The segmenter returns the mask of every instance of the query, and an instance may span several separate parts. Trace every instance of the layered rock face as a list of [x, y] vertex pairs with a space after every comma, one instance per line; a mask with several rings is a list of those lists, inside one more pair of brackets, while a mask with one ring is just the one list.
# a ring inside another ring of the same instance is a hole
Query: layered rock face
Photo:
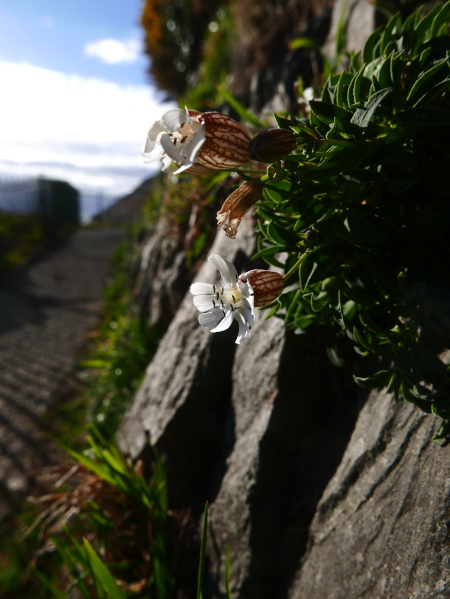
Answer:
[[[326, 484], [337, 468], [353, 428], [357, 410], [354, 391], [348, 389], [341, 371], [332, 368], [323, 351], [307, 338], [287, 333], [283, 321], [273, 318], [265, 323], [263, 311], [259, 311], [251, 335], [236, 346], [237, 325], [224, 333], [211, 334], [197, 323], [198, 314], [189, 292], [182, 302], [147, 371], [145, 379], [123, 422], [119, 435], [123, 447], [135, 458], [146, 453], [148, 435], [163, 457], [168, 471], [170, 504], [173, 510], [187, 510], [198, 520], [207, 499], [210, 505], [208, 592], [211, 597], [222, 597], [227, 542], [231, 545], [233, 589], [236, 597], [271, 597], [286, 593], [307, 543], [309, 523]], [[232, 242], [220, 232], [210, 252], [226, 256], [242, 272], [250, 267], [249, 259], [255, 248], [254, 224], [246, 217], [240, 227], [238, 240]], [[216, 283], [219, 274], [211, 264], [205, 263], [195, 280]], [[199, 549], [194, 547], [196, 561]]]
[[[200, 327], [190, 293], [181, 299], [189, 283], [184, 278], [178, 294], [181, 302], [119, 432], [122, 445], [135, 459], [147, 452], [146, 429], [167, 466], [170, 506], [194, 520], [199, 531], [204, 502], [209, 501], [208, 555], [204, 596], [213, 599], [224, 598], [225, 555], [229, 542], [231, 558], [231, 590], [233, 599], [389, 599], [450, 597], [450, 550], [448, 540], [450, 517], [450, 448], [431, 440], [440, 422], [404, 401], [397, 403], [382, 391], [366, 396], [352, 384], [349, 374], [332, 366], [324, 353], [325, 339], [290, 334], [279, 319], [264, 320], [266, 313], [259, 311], [251, 336], [236, 347], [237, 328], [215, 335]], [[245, 219], [234, 242], [219, 233], [210, 252], [228, 258], [241, 272], [258, 266], [248, 261], [256, 244], [249, 218]], [[157, 270], [160, 243], [154, 238], [147, 243], [148, 267], [141, 278], [154, 314], [165, 305], [166, 277]], [[252, 106], [287, 110], [295, 98], [284, 92], [290, 85], [291, 71], [283, 70], [281, 79], [274, 77], [276, 90], [269, 99], [260, 95], [269, 73], [254, 75]], [[349, 2], [348, 48], [355, 48], [368, 36], [375, 22], [373, 7], [361, 2]], [[180, 559], [193, 566], [176, 597], [195, 597], [195, 571], [199, 537]], [[206, 262], [195, 280], [216, 283], [219, 273]], [[328, 47], [333, 45], [341, 3], [336, 3]], [[181, 272], [184, 258], [176, 251], [169, 261]]]
[[443, 599], [450, 596], [450, 549], [448, 541], [450, 494], [450, 448], [431, 440], [439, 421], [404, 401], [396, 404], [392, 396], [373, 392], [361, 412], [351, 439], [337, 472], [328, 485], [318, 505], [310, 530], [310, 542], [302, 565], [288, 595], [289, 599], [320, 598], [338, 599], [412, 597]]
[[[232, 596], [241, 599], [284, 598], [288, 599], [424, 597], [443, 598], [450, 595], [448, 530], [450, 494], [448, 448], [431, 440], [439, 422], [406, 402], [395, 403], [391, 396], [374, 392], [366, 399], [350, 385], [344, 373], [330, 365], [322, 350], [322, 341], [286, 333], [283, 321], [273, 318], [266, 322], [260, 310], [251, 336], [235, 346], [237, 327], [221, 334], [211, 334], [197, 324], [197, 311], [188, 292], [179, 307], [120, 430], [121, 443], [135, 459], [147, 451], [146, 430], [163, 457], [168, 471], [170, 505], [200, 522], [204, 501], [209, 501], [208, 560], [204, 596], [223, 598], [226, 545], [230, 543]], [[240, 271], [248, 269], [248, 256], [255, 250], [251, 221], [245, 219], [236, 242], [219, 233], [211, 250], [233, 260]], [[206, 262], [195, 280], [216, 283], [219, 273]], [[194, 568], [199, 545], [194, 544], [191, 554], [181, 555]], [[194, 596], [194, 579], [191, 588], [180, 590], [180, 597]]]

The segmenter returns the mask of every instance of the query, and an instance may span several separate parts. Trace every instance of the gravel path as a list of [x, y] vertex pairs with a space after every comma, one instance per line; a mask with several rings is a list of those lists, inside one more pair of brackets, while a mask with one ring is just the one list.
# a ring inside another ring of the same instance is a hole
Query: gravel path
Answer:
[[124, 237], [124, 231], [113, 229], [80, 229], [57, 247], [50, 250], [13, 279], [0, 283], [0, 521], [13, 511], [16, 500], [24, 496], [32, 483], [31, 471], [51, 462], [51, 452], [40, 421], [67, 389], [69, 377], [74, 368], [76, 353], [99, 318], [102, 304], [102, 293], [112, 253]]

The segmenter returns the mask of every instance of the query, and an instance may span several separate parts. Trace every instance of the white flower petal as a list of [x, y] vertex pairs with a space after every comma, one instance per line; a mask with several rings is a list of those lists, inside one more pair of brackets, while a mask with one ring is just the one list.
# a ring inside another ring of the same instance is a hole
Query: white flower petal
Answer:
[[190, 293], [194, 295], [206, 295], [211, 294], [212, 296], [215, 292], [214, 286], [212, 284], [197, 282], [199, 283], [195, 283], [190, 286]]
[[162, 159], [163, 149], [161, 145], [157, 145], [151, 152], [142, 152], [142, 155], [147, 163], [150, 162], [157, 160], [161, 160]]
[[156, 121], [148, 131], [146, 140], [143, 152], [146, 153], [151, 152], [154, 148], [157, 142], [157, 138], [160, 133], [164, 133], [164, 130], [161, 121]]
[[249, 325], [252, 326], [254, 321], [254, 315], [251, 308], [248, 303], [246, 299], [242, 299], [240, 305], [240, 307], [239, 311]]
[[210, 312], [200, 314], [198, 318], [199, 323], [203, 326], [207, 328], [214, 327], [219, 322], [223, 319], [224, 315], [221, 309], [217, 309]]
[[240, 345], [240, 341], [246, 337], [249, 332], [249, 330], [246, 322], [244, 317], [238, 312], [236, 315], [236, 320], [238, 321], [239, 327], [239, 331], [238, 336], [235, 343]]
[[165, 155], [161, 158], [163, 164], [162, 169], [164, 171], [168, 169], [171, 165], [173, 161], [172, 160], [169, 156]]
[[213, 303], [214, 296], [210, 295], [194, 295], [193, 302], [199, 311], [204, 312], [211, 310], [215, 307]]
[[184, 143], [178, 146], [180, 153], [183, 157], [183, 162], [181, 166], [177, 170], [174, 174], [178, 174], [189, 168], [196, 162], [197, 156], [202, 146], [206, 139], [203, 132], [203, 128], [199, 128], [201, 129], [188, 137]]
[[208, 257], [208, 261], [211, 263], [220, 271], [223, 283], [231, 285], [236, 285], [237, 275], [236, 269], [232, 263], [224, 259], [216, 254], [214, 254]]
[[223, 331], [229, 328], [231, 325], [234, 319], [236, 313], [237, 312], [230, 309], [226, 311], [225, 316], [223, 319], [215, 328], [211, 329], [211, 332], [214, 333]]
[[187, 139], [184, 145], [183, 153], [186, 152], [188, 160], [195, 162], [197, 155], [206, 139], [204, 132], [204, 127], [200, 126], [198, 130]]
[[172, 133], [177, 132], [179, 128], [187, 122], [191, 120], [187, 113], [181, 109], [172, 109], [163, 114], [161, 121], [162, 125], [167, 132]]
[[166, 134], [161, 136], [160, 142], [163, 149], [170, 158], [178, 164], [184, 161], [183, 157], [175, 146], [170, 136]]

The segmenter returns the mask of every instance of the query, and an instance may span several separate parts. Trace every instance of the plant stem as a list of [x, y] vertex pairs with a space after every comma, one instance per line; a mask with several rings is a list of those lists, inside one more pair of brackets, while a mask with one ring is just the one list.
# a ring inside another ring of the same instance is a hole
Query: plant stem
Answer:
[[294, 266], [283, 276], [285, 282], [300, 266], [306, 258], [308, 254], [306, 252], [302, 254], [302, 255], [298, 260]]

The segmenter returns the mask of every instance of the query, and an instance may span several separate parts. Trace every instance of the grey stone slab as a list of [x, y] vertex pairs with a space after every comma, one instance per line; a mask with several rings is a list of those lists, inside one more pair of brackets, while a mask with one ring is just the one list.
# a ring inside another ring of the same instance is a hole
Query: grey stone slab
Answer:
[[[231, 371], [238, 327], [236, 322], [227, 332], [212, 334], [198, 324], [198, 312], [192, 301], [192, 295], [188, 292], [182, 302], [146, 372], [145, 378], [124, 419], [119, 432], [120, 444], [135, 458], [146, 449], [146, 431], [148, 431], [151, 442], [165, 456], [172, 498], [175, 503], [186, 501], [190, 493], [201, 489], [203, 484], [208, 484], [208, 477], [221, 451], [221, 436], [230, 395]], [[219, 254], [235, 264], [238, 270], [243, 270], [255, 247], [254, 226], [248, 217], [242, 223], [236, 240], [231, 240], [219, 231], [209, 254]], [[206, 261], [196, 277], [197, 281], [216, 283], [220, 278], [219, 271]]]
[[408, 598], [442, 598], [450, 596], [450, 547], [447, 539], [450, 520], [450, 448], [441, 442], [433, 442], [432, 437], [439, 425], [439, 419], [403, 401], [396, 403], [391, 395], [373, 392], [361, 412], [356, 427], [338, 470], [323, 494], [310, 529], [310, 544], [303, 563], [289, 594], [290, 599], [323, 599], [353, 599], [364, 597], [369, 599]]

